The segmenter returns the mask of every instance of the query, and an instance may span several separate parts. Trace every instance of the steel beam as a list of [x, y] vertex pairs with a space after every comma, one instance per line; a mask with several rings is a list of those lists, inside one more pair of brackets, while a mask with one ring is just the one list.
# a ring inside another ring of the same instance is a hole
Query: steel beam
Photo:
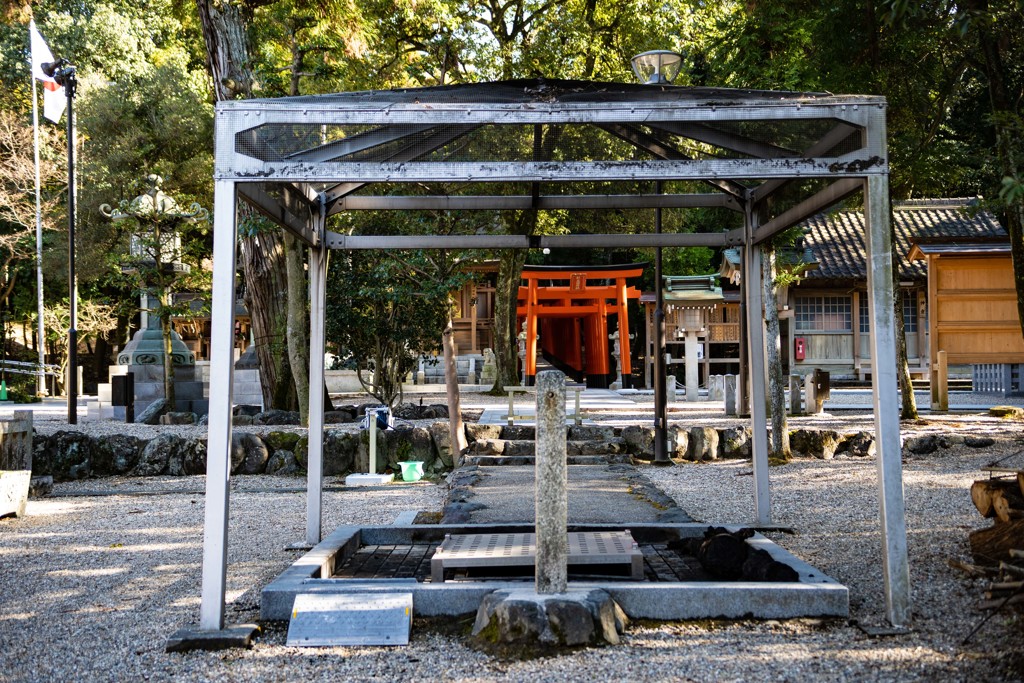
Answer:
[[[819, 157], [829, 155], [835, 147], [845, 140], [852, 134], [864, 128], [843, 122], [838, 124], [819, 140], [805, 151], [801, 156], [808, 157]], [[755, 203], [759, 203], [779, 189], [793, 181], [793, 178], [779, 178], [766, 181], [751, 191], [751, 196]], [[884, 145], [881, 149], [885, 149]]]
[[353, 236], [327, 231], [325, 238], [325, 246], [330, 249], [367, 250], [378, 249], [396, 250], [409, 249], [510, 249], [547, 248], [608, 248], [631, 247], [691, 247], [696, 246], [719, 247], [726, 245], [726, 233], [611, 234], [534, 236], [518, 235], [452, 235], [378, 236]]
[[[684, 154], [657, 138], [646, 133], [634, 125], [612, 124], [606, 124], [599, 127], [660, 159], [667, 160], [693, 160], [692, 156]], [[737, 198], [746, 198], [747, 188], [743, 185], [732, 180], [705, 179], [705, 182]]]
[[895, 626], [906, 626], [910, 617], [910, 583], [902, 474], [902, 462], [896, 352], [896, 339], [890, 221], [887, 177], [869, 177], [865, 182], [866, 237], [868, 256], [868, 286], [872, 375], [880, 525], [882, 532], [882, 552], [886, 610], [889, 621]]
[[386, 126], [334, 141], [306, 150], [288, 155], [285, 159], [318, 163], [328, 161], [333, 161], [343, 157], [406, 138], [433, 129], [435, 125], [405, 125], [401, 127], [393, 126]]
[[222, 630], [224, 622], [228, 537], [229, 483], [231, 464], [233, 376], [234, 357], [235, 278], [237, 230], [235, 183], [220, 180], [215, 183], [213, 275], [209, 421], [208, 433], [200, 627], [204, 630]]
[[[862, 151], [836, 158], [736, 159], [535, 162], [529, 161], [469, 161], [450, 164], [427, 162], [361, 162], [310, 164], [291, 164], [280, 162], [248, 163], [218, 174], [217, 178], [246, 182], [258, 175], [262, 181], [298, 182], [341, 182], [327, 191], [329, 202], [351, 193], [368, 183], [464, 182], [590, 182], [625, 181], [687, 180], [714, 182], [718, 179], [743, 178], [818, 178], [877, 175], [888, 173], [887, 160], [881, 156], [871, 156]], [[729, 181], [736, 190], [741, 187]]]
[[755, 244], [759, 244], [771, 238], [775, 235], [793, 226], [852, 195], [861, 191], [863, 187], [863, 181], [855, 178], [845, 178], [832, 183], [820, 191], [757, 228], [752, 238]]
[[336, 201], [331, 208], [331, 213], [349, 210], [501, 210], [636, 209], [663, 208], [726, 208], [737, 211], [741, 210], [739, 203], [731, 195], [710, 193], [665, 195], [648, 194], [628, 195], [542, 195], [537, 197], [534, 205], [534, 197], [529, 195], [455, 195], [433, 196], [372, 196], [348, 195]]
[[798, 152], [748, 137], [714, 128], [703, 123], [685, 122], [654, 122], [650, 124], [652, 128], [724, 149], [759, 158], [780, 158], [801, 156]]
[[[252, 183], [248, 184], [239, 184], [238, 193], [247, 203], [278, 225], [288, 230], [307, 246], [317, 245], [317, 236], [315, 232], [310, 226], [311, 215], [305, 219], [293, 213], [293, 209], [287, 206], [289, 198], [277, 198], [268, 193], [262, 183]], [[293, 192], [292, 196], [293, 200], [297, 195]]]
[[[754, 495], [757, 524], [764, 525], [771, 524], [771, 513], [768, 471], [768, 455], [766, 393], [766, 354], [764, 322], [762, 277], [760, 248], [748, 238], [743, 247], [743, 284], [746, 301], [746, 322], [750, 387], [750, 406], [752, 437], [752, 458], [754, 474]], [[745, 228], [749, 236], [757, 229], [756, 208], [749, 207], [745, 217]]]
[[[324, 399], [325, 313], [327, 250], [323, 248], [310, 248], [309, 252], [310, 328], [308, 403], [309, 407], [308, 442], [306, 543], [312, 547], [321, 542], [322, 530], [322, 493], [323, 487]], [[318, 229], [323, 230], [324, 215], [318, 220]]]

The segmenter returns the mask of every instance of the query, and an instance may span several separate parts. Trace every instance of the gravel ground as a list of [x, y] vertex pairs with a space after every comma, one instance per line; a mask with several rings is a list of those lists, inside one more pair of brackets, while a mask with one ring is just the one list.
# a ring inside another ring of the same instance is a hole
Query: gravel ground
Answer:
[[[1022, 448], [1020, 424], [975, 415], [936, 418], [904, 427], [904, 433], [993, 435], [997, 444], [982, 450], [959, 446], [905, 459], [904, 475], [913, 594], [913, 618], [910, 634], [873, 638], [857, 627], [885, 625], [874, 461], [839, 458], [829, 461], [799, 459], [771, 470], [773, 520], [796, 533], [770, 533], [773, 540], [850, 587], [851, 620], [721, 621], [631, 624], [620, 647], [586, 649], [554, 658], [507, 663], [470, 650], [463, 635], [470, 622], [416, 619], [410, 646], [397, 648], [353, 647], [306, 650], [284, 646], [285, 627], [272, 624], [251, 650], [165, 655], [163, 645], [170, 632], [198, 620], [204, 478], [106, 478], [57, 485], [54, 497], [30, 501], [26, 518], [0, 520], [0, 681], [257, 681], [336, 680], [557, 681], [563, 680], [794, 681], [1024, 681], [1024, 621], [1010, 613], [997, 615], [965, 646], [959, 643], [985, 614], [977, 610], [985, 582], [966, 578], [945, 564], [949, 557], [969, 560], [966, 533], [986, 525], [971, 505], [968, 488], [984, 463]], [[297, 557], [283, 547], [303, 537], [305, 499], [300, 478], [258, 476], [233, 478], [228, 579], [229, 623], [256, 620], [259, 590]], [[753, 508], [750, 464], [738, 461], [639, 468], [697, 519], [717, 523], [750, 521]], [[440, 510], [444, 488], [421, 483], [370, 490], [328, 490], [324, 495], [325, 531], [344, 523], [390, 523], [404, 510]], [[808, 418], [800, 421], [852, 431], [870, 425], [870, 415]], [[611, 422], [629, 419], [621, 414], [601, 417]]]

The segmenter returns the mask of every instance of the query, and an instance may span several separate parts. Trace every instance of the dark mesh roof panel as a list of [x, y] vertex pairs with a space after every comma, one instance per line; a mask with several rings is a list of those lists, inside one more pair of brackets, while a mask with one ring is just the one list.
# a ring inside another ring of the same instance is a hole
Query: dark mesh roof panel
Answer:
[[884, 103], [885, 99], [877, 96], [851, 95], [836, 96], [830, 93], [796, 92], [678, 86], [663, 86], [550, 79], [522, 79], [515, 80], [420, 88], [351, 92], [292, 97], [235, 101], [227, 104], [244, 107], [246, 103], [287, 107], [301, 105], [379, 106], [432, 103], [439, 104], [528, 104], [532, 103], [567, 104], [606, 103], [640, 101], [651, 103], [698, 102], [710, 105], [730, 106], [748, 101], [820, 104], [845, 103]]

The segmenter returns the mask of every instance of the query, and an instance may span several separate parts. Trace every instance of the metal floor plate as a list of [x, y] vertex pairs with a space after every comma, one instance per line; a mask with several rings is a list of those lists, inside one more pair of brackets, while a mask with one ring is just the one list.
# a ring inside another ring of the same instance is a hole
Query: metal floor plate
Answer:
[[[536, 549], [535, 533], [510, 533], [506, 534], [480, 534], [448, 535], [431, 559], [432, 582], [443, 582], [444, 569], [452, 568], [530, 566], [535, 565]], [[629, 531], [572, 532], [568, 534], [568, 565], [630, 564], [632, 579], [639, 580], [643, 578], [643, 555]]]

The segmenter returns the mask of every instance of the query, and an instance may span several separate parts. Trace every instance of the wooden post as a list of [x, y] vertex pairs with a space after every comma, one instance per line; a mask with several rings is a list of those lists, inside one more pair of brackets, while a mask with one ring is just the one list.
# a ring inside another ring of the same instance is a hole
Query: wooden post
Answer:
[[568, 535], [567, 530], [567, 462], [566, 443], [567, 433], [565, 409], [565, 374], [556, 370], [541, 372], [537, 377], [536, 407], [535, 513], [536, 523], [536, 572], [535, 585], [537, 594], [555, 594], [567, 592]]
[[947, 351], [940, 349], [937, 353], [936, 381], [937, 395], [937, 405], [936, 410], [944, 412], [948, 411], [948, 364], [947, 360], [948, 356]]

